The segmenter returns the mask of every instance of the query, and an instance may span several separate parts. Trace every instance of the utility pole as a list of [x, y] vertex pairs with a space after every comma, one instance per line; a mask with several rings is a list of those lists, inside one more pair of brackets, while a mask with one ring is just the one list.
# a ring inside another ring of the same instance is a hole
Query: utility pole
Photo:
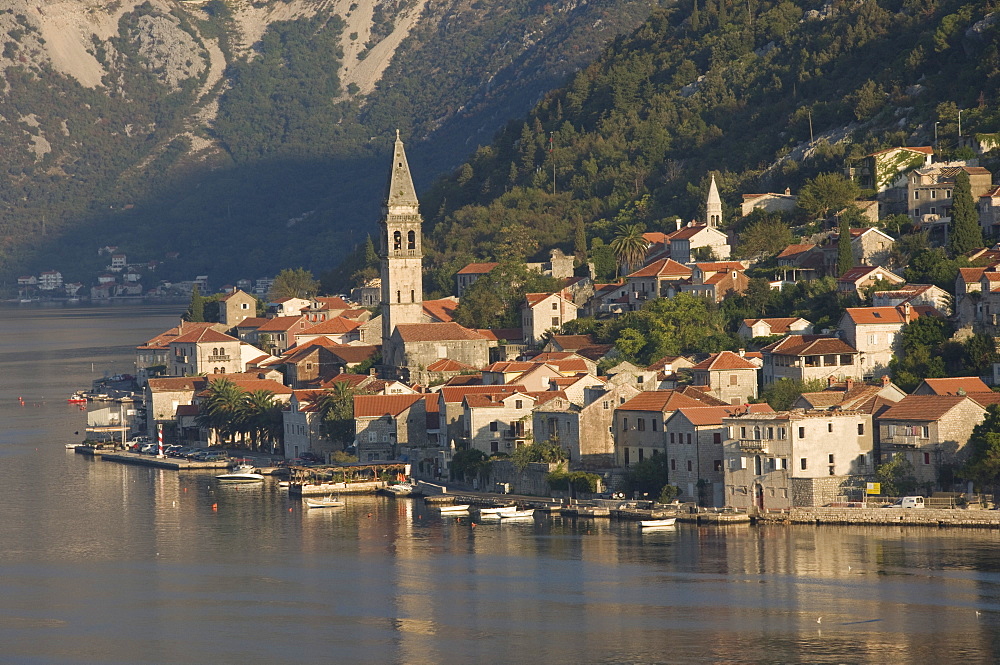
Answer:
[[936, 152], [938, 148], [938, 126], [939, 122], [935, 120], [934, 125], [934, 148]]
[[962, 127], [961, 123], [962, 111], [960, 108], [958, 111], [958, 135], [959, 139], [961, 138], [962, 134]]
[[549, 150], [550, 156], [552, 163], [552, 192], [554, 196], [556, 193], [556, 167], [554, 153], [554, 132], [550, 132], [549, 143]]

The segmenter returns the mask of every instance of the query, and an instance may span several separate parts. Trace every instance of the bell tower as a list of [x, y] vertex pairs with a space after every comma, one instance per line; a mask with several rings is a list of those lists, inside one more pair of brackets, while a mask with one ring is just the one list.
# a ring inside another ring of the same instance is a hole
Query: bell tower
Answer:
[[706, 203], [706, 216], [705, 220], [707, 227], [716, 228], [720, 225], [722, 218], [722, 203], [715, 180], [714, 173], [711, 178], [710, 187]]
[[419, 204], [412, 181], [402, 141], [397, 130], [386, 206], [380, 227], [381, 291], [383, 362], [390, 362], [389, 338], [398, 324], [419, 323], [423, 322], [422, 289], [422, 240], [421, 233], [422, 219], [419, 212]]

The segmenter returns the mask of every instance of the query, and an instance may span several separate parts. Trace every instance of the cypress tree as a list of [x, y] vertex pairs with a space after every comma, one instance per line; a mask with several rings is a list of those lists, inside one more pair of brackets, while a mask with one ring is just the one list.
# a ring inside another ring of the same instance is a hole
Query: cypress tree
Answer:
[[205, 322], [204, 314], [205, 298], [201, 296], [199, 286], [196, 284], [192, 287], [191, 298], [188, 309], [184, 316], [185, 320], [192, 322]]
[[974, 201], [972, 196], [970, 179], [968, 173], [963, 169], [956, 175], [952, 201], [952, 223], [950, 231], [949, 247], [954, 255], [960, 255], [983, 246], [982, 234]]
[[587, 246], [586, 237], [583, 219], [581, 215], [577, 214], [575, 218], [574, 251], [578, 263], [583, 264], [587, 258]]
[[837, 262], [838, 276], [842, 275], [854, 267], [854, 256], [851, 244], [850, 230], [850, 226], [846, 216], [841, 216], [838, 243], [838, 258]]
[[379, 258], [370, 235], [367, 235], [364, 250], [364, 267], [369, 268], [378, 268], [380, 264]]

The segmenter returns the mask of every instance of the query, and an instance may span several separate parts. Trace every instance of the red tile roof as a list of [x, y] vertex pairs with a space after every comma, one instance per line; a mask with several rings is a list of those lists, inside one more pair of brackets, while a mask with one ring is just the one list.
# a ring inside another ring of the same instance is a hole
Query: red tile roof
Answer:
[[986, 272], [987, 268], [984, 267], [980, 268], [959, 268], [959, 273], [961, 277], [967, 284], [969, 283], [978, 282], [985, 272]]
[[239, 341], [238, 339], [222, 333], [210, 328], [203, 328], [184, 334], [174, 339], [169, 343], [208, 343], [231, 342]]
[[458, 403], [462, 402], [465, 396], [471, 394], [487, 394], [508, 395], [517, 392], [524, 392], [525, 388], [521, 385], [477, 385], [447, 386], [441, 388], [440, 393], [445, 402]]
[[677, 391], [671, 390], [663, 391], [645, 391], [633, 397], [616, 409], [622, 411], [655, 411], [662, 412], [675, 410], [683, 406], [704, 406], [704, 404]]
[[933, 421], [939, 420], [951, 410], [966, 400], [976, 404], [968, 396], [948, 395], [908, 395], [881, 414], [880, 420]]
[[458, 275], [473, 274], [483, 275], [489, 273], [494, 268], [499, 265], [499, 263], [491, 262], [484, 262], [480, 263], [470, 263], [457, 272]]
[[335, 317], [307, 328], [296, 334], [299, 335], [313, 335], [344, 334], [353, 331], [363, 325], [361, 321], [345, 319], [340, 317]]
[[302, 316], [287, 316], [285, 317], [277, 317], [266, 320], [268, 321], [256, 329], [259, 332], [287, 332], [298, 326], [300, 331], [310, 323]]
[[744, 319], [743, 322], [749, 329], [758, 323], [763, 322], [768, 324], [772, 334], [783, 334], [787, 333], [792, 325], [803, 320], [801, 317], [780, 317], [776, 318], [766, 318]]
[[763, 350], [771, 352], [772, 354], [801, 356], [810, 355], [841, 354], [854, 354], [858, 351], [838, 338], [820, 335], [789, 335], [783, 339], [766, 346]]
[[921, 316], [937, 316], [943, 319], [943, 315], [931, 306], [910, 306], [909, 311], [909, 321], [904, 320], [906, 308], [902, 306], [894, 307], [878, 307], [846, 308], [846, 315], [856, 324], [884, 324], [889, 323], [902, 324], [914, 321]]
[[932, 378], [924, 379], [922, 384], [932, 391], [934, 395], [958, 395], [960, 390], [964, 391], [966, 394], [973, 393], [988, 393], [992, 392], [989, 386], [982, 381], [979, 377], [953, 377], [949, 378]]
[[176, 409], [176, 416], [185, 416], [189, 417], [198, 415], [200, 411], [199, 407], [196, 405], [178, 405]]
[[729, 417], [737, 413], [773, 413], [773, 409], [767, 404], [751, 404], [747, 405], [708, 406], [686, 407], [679, 407], [676, 413], [681, 414], [695, 426], [722, 426], [722, 418]]
[[678, 391], [685, 396], [696, 400], [700, 402], [700, 406], [730, 406], [726, 401], [719, 399], [699, 388], [692, 386], [686, 386]]
[[421, 394], [412, 394], [408, 395], [354, 395], [354, 418], [376, 418], [386, 416], [397, 417], [416, 403], [426, 397]]
[[483, 336], [454, 322], [442, 323], [398, 324], [396, 329], [404, 342], [448, 341], [461, 340], [485, 340]]
[[804, 244], [792, 244], [786, 247], [782, 252], [778, 254], [777, 258], [788, 258], [800, 255], [813, 249], [817, 245], [806, 243]]
[[451, 298], [445, 298], [436, 300], [427, 300], [423, 301], [422, 306], [425, 313], [439, 322], [449, 322], [453, 321], [455, 312], [458, 306], [458, 300]]
[[881, 267], [863, 266], [857, 266], [844, 273], [837, 281], [840, 282], [848, 282], [855, 283], [870, 276], [874, 272], [880, 273], [882, 279], [899, 283], [905, 281], [893, 273]]
[[556, 293], [526, 293], [525, 296], [526, 303], [528, 307], [534, 307], [545, 300], [553, 296], [557, 296], [565, 300], [570, 300], [565, 293], [560, 292]]
[[628, 278], [657, 277], [672, 277], [678, 279], [683, 279], [691, 277], [691, 269], [671, 259], [660, 259], [628, 275]]
[[724, 351], [719, 353], [711, 355], [705, 360], [693, 366], [691, 369], [696, 370], [721, 371], [730, 370], [757, 370], [758, 366], [730, 351]]
[[523, 330], [520, 328], [497, 328], [495, 329], [476, 329], [476, 331], [486, 339], [490, 341], [504, 341], [510, 343], [515, 343], [523, 340]]
[[449, 358], [440, 358], [426, 367], [427, 372], [452, 372], [475, 371], [474, 367]]
[[235, 327], [239, 329], [245, 328], [249, 329], [254, 328], [258, 328], [266, 323], [269, 319], [261, 317], [249, 317], [237, 323]]
[[192, 377], [176, 377], [154, 378], [148, 379], [147, 384], [152, 392], [172, 392], [202, 390], [207, 384], [207, 378], [199, 376]]
[[331, 345], [326, 347], [337, 357], [345, 363], [359, 363], [372, 358], [378, 351], [378, 347], [371, 345]]

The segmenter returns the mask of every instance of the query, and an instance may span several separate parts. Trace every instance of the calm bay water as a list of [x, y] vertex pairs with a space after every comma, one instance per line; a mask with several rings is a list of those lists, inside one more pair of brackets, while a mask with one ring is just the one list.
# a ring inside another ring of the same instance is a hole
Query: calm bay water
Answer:
[[901, 528], [767, 527], [691, 528], [642, 535], [631, 523], [553, 519], [519, 524], [471, 524], [468, 518], [445, 518], [412, 499], [349, 498], [346, 510], [307, 512], [270, 482], [254, 488], [217, 486], [210, 473], [178, 473], [93, 461], [63, 450], [85, 425], [83, 413], [64, 401], [69, 393], [106, 373], [132, 372], [134, 345], [173, 325], [182, 307], [0, 307], [0, 663], [250, 663], [265, 662], [444, 663], [995, 662], [1000, 658], [1000, 532]]

